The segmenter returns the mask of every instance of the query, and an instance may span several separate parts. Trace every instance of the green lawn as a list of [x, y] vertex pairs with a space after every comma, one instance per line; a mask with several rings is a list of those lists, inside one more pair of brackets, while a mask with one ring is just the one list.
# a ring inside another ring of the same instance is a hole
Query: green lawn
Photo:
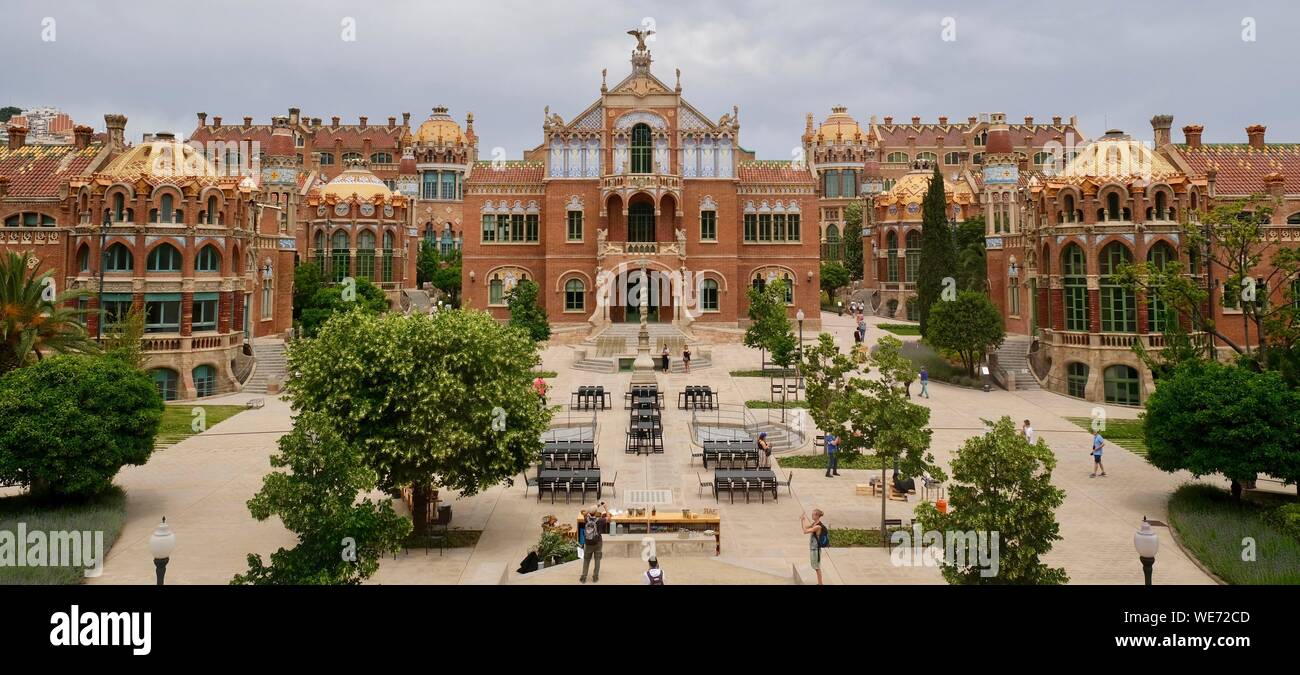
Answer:
[[[1228, 583], [1250, 585], [1300, 584], [1300, 540], [1268, 522], [1268, 514], [1282, 503], [1295, 501], [1289, 496], [1266, 495], [1247, 493], [1241, 504], [1234, 503], [1228, 491], [1206, 484], [1187, 484], [1176, 490], [1169, 502], [1169, 519], [1180, 540], [1203, 564]], [[1254, 560], [1242, 560], [1249, 550], [1243, 541], [1254, 542]]]
[[[782, 402], [779, 400], [775, 401], [761, 400], [747, 400], [746, 407], [752, 409], [778, 409], [782, 408]], [[785, 402], [785, 407], [789, 409], [802, 408], [808, 408], [808, 402], [804, 400], [798, 400], [790, 399]]]
[[[118, 537], [125, 521], [125, 493], [115, 485], [98, 497], [82, 502], [53, 505], [35, 500], [26, 494], [0, 498], [0, 530], [16, 533], [18, 523], [24, 523], [26, 533], [43, 532], [102, 532], [103, 555], [108, 552]], [[0, 565], [0, 585], [62, 585], [83, 583], [85, 566], [56, 567], [52, 566], [19, 566]], [[82, 553], [84, 559], [93, 553]]]
[[556, 371], [533, 371], [534, 377], [541, 377], [544, 379], [553, 379], [559, 376]]
[[880, 324], [878, 327], [889, 332], [902, 336], [919, 336], [920, 332], [919, 325], [909, 324]]
[[246, 410], [246, 406], [236, 405], [206, 405], [202, 406], [180, 405], [169, 405], [165, 408], [156, 439], [156, 445], [165, 447], [177, 443], [198, 432], [191, 428], [194, 420], [193, 408], [203, 408], [206, 415], [206, 427], [210, 428], [240, 412]]
[[[1108, 418], [1105, 423], [1105, 428], [1102, 432], [1103, 438], [1110, 444], [1115, 444], [1143, 457], [1147, 454], [1144, 431], [1144, 419], [1118, 419]], [[1068, 417], [1067, 419], [1087, 431], [1092, 431], [1092, 419], [1085, 417]]]
[[[809, 468], [826, 470], [829, 458], [823, 453], [814, 455], [797, 455], [774, 458], [777, 463], [782, 469]], [[838, 469], [881, 469], [880, 459], [875, 455], [842, 453], [839, 458]]]
[[[847, 547], [884, 547], [888, 546], [888, 541], [881, 537], [881, 530], [875, 529], [837, 528], [832, 526], [828, 523], [830, 527], [830, 547], [834, 548]], [[903, 528], [890, 528], [887, 532], [892, 533]]]
[[[783, 374], [781, 369], [775, 369], [767, 371], [755, 369], [756, 370], [733, 370], [728, 373], [733, 377], [780, 378]], [[784, 371], [784, 375], [788, 377], [792, 377], [796, 374], [794, 369], [789, 369]]]

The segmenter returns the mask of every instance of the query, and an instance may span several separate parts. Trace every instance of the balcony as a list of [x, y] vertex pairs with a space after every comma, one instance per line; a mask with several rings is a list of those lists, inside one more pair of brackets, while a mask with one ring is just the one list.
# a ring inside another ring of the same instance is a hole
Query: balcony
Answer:
[[668, 191], [676, 192], [682, 190], [682, 180], [679, 176], [663, 174], [633, 174], [629, 173], [605, 176], [601, 180], [601, 189], [603, 194], [613, 191], [625, 191], [646, 190], [658, 193]]
[[609, 256], [650, 257], [659, 256], [674, 256], [685, 257], [685, 247], [683, 241], [669, 242], [616, 242], [600, 241], [597, 247], [597, 254], [599, 260]]
[[[1161, 333], [1138, 334], [1134, 333], [1091, 333], [1079, 331], [1056, 331], [1045, 328], [1042, 332], [1044, 342], [1048, 345], [1130, 351], [1139, 340], [1145, 349], [1163, 349], [1166, 345], [1165, 335]], [[1189, 335], [1193, 344], [1203, 344], [1206, 337], [1205, 333], [1197, 332]]]
[[142, 351], [149, 354], [222, 350], [242, 345], [244, 337], [241, 331], [224, 335], [212, 334], [185, 336], [172, 335], [153, 337], [146, 337], [142, 339]]

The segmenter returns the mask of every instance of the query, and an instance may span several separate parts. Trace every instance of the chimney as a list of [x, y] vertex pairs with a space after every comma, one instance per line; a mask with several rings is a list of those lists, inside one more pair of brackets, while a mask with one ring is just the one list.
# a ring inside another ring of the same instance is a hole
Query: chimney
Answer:
[[83, 149], [89, 146], [93, 133], [93, 128], [83, 125], [74, 126], [74, 146], [79, 149]]
[[198, 126], [201, 127], [206, 126], [207, 122], [207, 114], [208, 113], [204, 112], [197, 113], [198, 122]]
[[1031, 116], [1025, 116], [1024, 119], [1024, 125], [1029, 126], [1033, 125], [1034, 123], [1034, 118]]
[[125, 147], [124, 134], [127, 118], [125, 115], [117, 114], [106, 114], [105, 117], [109, 147], [113, 150], [120, 150]]
[[941, 116], [938, 118], [940, 126], [941, 125], [947, 125], [948, 123], [948, 119], [950, 119], [946, 116]]
[[1184, 126], [1182, 130], [1185, 136], [1185, 143], [1189, 149], [1199, 149], [1201, 146], [1201, 138], [1204, 126], [1194, 124]]
[[222, 126], [222, 116], [214, 116], [213, 121], [213, 126], [218, 127]]
[[322, 122], [321, 118], [312, 117], [311, 120], [311, 126], [314, 128], [318, 128], [322, 126]]
[[335, 161], [339, 166], [343, 166], [343, 146], [341, 138], [336, 137], [334, 141], [334, 151]]
[[368, 137], [363, 140], [363, 144], [362, 159], [367, 162], [368, 162], [372, 154], [372, 140]]
[[251, 128], [253, 119], [251, 116], [245, 116], [243, 119], [243, 125], [245, 129]]
[[363, 130], [367, 128], [368, 122], [368, 117], [364, 116], [359, 116], [359, 127]]
[[300, 117], [300, 109], [296, 107], [290, 107], [289, 110], [289, 120], [290, 124], [295, 126], [299, 123]]
[[[1212, 199], [1216, 196], [1217, 168], [1211, 166], [1206, 169], [1207, 189], [1208, 196]], [[1199, 146], [1199, 136], [1197, 145]]]
[[332, 123], [332, 127], [335, 128], [339, 127], [340, 121], [340, 116], [331, 116]]
[[391, 116], [389, 117], [388, 118], [388, 128], [392, 128], [396, 127], [396, 118], [395, 116]]
[[1062, 117], [1058, 115], [1052, 117], [1052, 122], [1053, 126], [1061, 126], [1062, 122]]
[[1155, 115], [1150, 121], [1153, 129], [1154, 143], [1157, 148], [1161, 147], [1170, 143], [1171, 135], [1171, 128], [1173, 120], [1173, 115]]
[[1279, 200], [1284, 199], [1285, 189], [1285, 178], [1281, 173], [1274, 171], [1264, 176], [1263, 181], [1266, 193]]
[[8, 126], [8, 146], [10, 150], [15, 150], [24, 146], [26, 137], [28, 132], [28, 128], [21, 126]]
[[402, 123], [403, 127], [409, 127], [409, 122], [411, 114], [410, 112], [402, 112]]
[[922, 119], [918, 116], [912, 116], [912, 125], [916, 126], [920, 125]]
[[1265, 134], [1266, 128], [1264, 125], [1257, 124], [1246, 127], [1249, 145], [1253, 149], [1263, 150], [1265, 147]]
[[975, 116], [969, 116], [968, 119], [968, 125], [974, 126], [977, 122], [977, 117]]
[[891, 125], [893, 124], [893, 120], [892, 116], [885, 116], [884, 119], [884, 124], [887, 125]]

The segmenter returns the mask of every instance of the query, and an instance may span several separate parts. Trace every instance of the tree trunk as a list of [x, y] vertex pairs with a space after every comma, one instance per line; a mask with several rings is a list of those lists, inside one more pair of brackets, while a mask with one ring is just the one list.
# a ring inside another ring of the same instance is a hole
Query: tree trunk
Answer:
[[424, 536], [428, 531], [428, 506], [430, 501], [431, 489], [427, 483], [415, 483], [412, 488], [412, 520], [413, 524], [412, 535], [417, 536]]
[[1242, 484], [1238, 480], [1234, 479], [1231, 482], [1231, 493], [1235, 502], [1240, 503], [1242, 494]]
[[885, 482], [885, 476], [886, 470], [884, 465], [883, 458], [881, 458], [882, 467], [881, 468], [881, 496], [882, 494], [880, 530], [884, 546], [888, 551], [890, 547], [890, 542], [886, 528], [886, 510], [888, 495], [888, 486]]

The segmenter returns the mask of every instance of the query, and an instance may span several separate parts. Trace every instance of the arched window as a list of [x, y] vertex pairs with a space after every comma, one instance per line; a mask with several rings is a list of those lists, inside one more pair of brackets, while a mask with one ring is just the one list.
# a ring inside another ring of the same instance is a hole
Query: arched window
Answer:
[[182, 268], [182, 256], [179, 250], [167, 243], [163, 243], [152, 249], [147, 258], [147, 272], [180, 272]]
[[219, 215], [217, 211], [217, 198], [214, 196], [210, 196], [207, 201], [207, 208], [203, 222], [210, 225], [214, 225], [219, 223]]
[[384, 283], [393, 283], [394, 256], [395, 234], [390, 230], [384, 232], [383, 241], [383, 264], [382, 277]]
[[1118, 271], [1120, 265], [1130, 263], [1132, 259], [1129, 249], [1119, 242], [1111, 242], [1101, 251], [1100, 266], [1101, 331], [1106, 332], [1132, 333], [1136, 331], [1136, 300], [1133, 292], [1117, 283], [1114, 276]]
[[[1164, 333], [1171, 324], [1177, 321], [1177, 315], [1159, 298], [1158, 287], [1154, 286], [1147, 291], [1146, 297], [1148, 332], [1153, 333]], [[1161, 241], [1156, 243], [1148, 252], [1148, 266], [1154, 270], [1165, 270], [1168, 264], [1179, 260], [1176, 251], [1166, 242]]]
[[972, 157], [972, 163], [979, 165], [983, 164], [984, 153], [975, 153]]
[[651, 242], [655, 241], [656, 220], [653, 205], [646, 202], [639, 202], [631, 205], [628, 210], [628, 242]]
[[1074, 397], [1081, 398], [1085, 398], [1087, 384], [1089, 373], [1089, 369], [1087, 365], [1081, 362], [1073, 362], [1068, 364], [1067, 369], [1067, 394]]
[[1066, 194], [1063, 201], [1064, 205], [1064, 222], [1075, 222], [1076, 216], [1075, 200], [1073, 194]]
[[840, 196], [840, 187], [839, 170], [835, 169], [825, 170], [823, 175], [824, 185], [824, 196], [828, 198], [836, 198]]
[[113, 215], [112, 220], [115, 222], [121, 222], [125, 220], [125, 199], [123, 193], [119, 192], [114, 194], [112, 202], [113, 204]]
[[216, 369], [209, 365], [201, 365], [193, 368], [192, 375], [197, 397], [201, 398], [211, 396], [216, 393]]
[[195, 260], [195, 272], [216, 272], [220, 270], [221, 256], [216, 246], [210, 244], [203, 247], [199, 252]]
[[335, 157], [333, 153], [327, 152], [321, 152], [320, 155], [319, 164], [322, 166], [327, 166], [335, 164]]
[[944, 156], [944, 163], [948, 165], [957, 165], [961, 163], [960, 156], [960, 152], [947, 152]]
[[719, 286], [717, 281], [712, 279], [704, 279], [701, 288], [701, 306], [704, 311], [718, 311], [719, 307]]
[[1120, 198], [1117, 192], [1112, 191], [1107, 195], [1106, 200], [1107, 205], [1106, 212], [1106, 220], [1116, 221], [1121, 219], [1121, 215]]
[[133, 271], [133, 257], [129, 249], [121, 243], [116, 243], [107, 248], [105, 259], [105, 270], [108, 272], [129, 272]]
[[569, 279], [565, 285], [565, 312], [580, 312], [585, 310], [585, 284], [580, 279]]
[[160, 199], [159, 204], [159, 217], [157, 222], [162, 223], [171, 223], [175, 222], [176, 213], [174, 207], [174, 197], [170, 194], [163, 194]]
[[1041, 166], [1051, 164], [1054, 162], [1052, 153], [1048, 151], [1039, 151], [1033, 155], [1033, 164]]
[[916, 155], [917, 162], [925, 162], [929, 165], [932, 165], [936, 163], [938, 158], [936, 153], [932, 152], [921, 152]]
[[386, 152], [376, 152], [371, 154], [370, 159], [371, 164], [389, 164], [393, 163], [393, 154]]
[[914, 283], [918, 280], [919, 274], [919, 264], [921, 244], [921, 235], [919, 230], [913, 229], [906, 234], [905, 241], [906, 248], [905, 253], [905, 270], [903, 276], [905, 281]]
[[342, 163], [355, 162], [360, 161], [362, 157], [361, 153], [355, 152], [345, 152], [341, 157]]
[[1140, 405], [1141, 401], [1140, 391], [1141, 385], [1140, 375], [1135, 368], [1125, 365], [1113, 365], [1106, 368], [1103, 374], [1104, 394], [1105, 402], [1110, 403], [1135, 406]]
[[340, 282], [350, 274], [350, 264], [349, 253], [350, 241], [347, 231], [339, 230], [332, 235], [330, 242], [331, 246], [331, 279], [336, 283]]
[[489, 289], [489, 297], [488, 304], [498, 306], [506, 304], [504, 294], [504, 284], [499, 274], [494, 274], [488, 285]]
[[1295, 213], [1287, 217], [1286, 224], [1300, 224], [1300, 212]]
[[890, 152], [886, 157], [886, 163], [909, 163], [909, 155], [904, 152]]
[[357, 248], [356, 277], [374, 281], [376, 237], [374, 233], [368, 230], [363, 230], [357, 234]]
[[1155, 220], [1166, 220], [1171, 218], [1167, 207], [1167, 194], [1163, 191], [1158, 191], [1155, 196]]
[[1062, 253], [1062, 279], [1064, 291], [1065, 328], [1070, 331], [1088, 331], [1088, 306], [1086, 272], [1086, 260], [1082, 250], [1077, 244], [1069, 244]]
[[838, 226], [832, 223], [826, 226], [825, 235], [826, 240], [825, 253], [823, 257], [832, 260], [836, 260], [840, 259], [841, 248], [840, 247], [840, 231]]
[[176, 371], [164, 368], [161, 368], [150, 371], [151, 376], [155, 386], [164, 401], [173, 401], [178, 398], [179, 384], [179, 377]]
[[80, 272], [90, 272], [89, 246], [83, 245], [78, 249], [77, 260], [77, 265]]
[[975, 145], [980, 146], [986, 145], [987, 141], [987, 131], [982, 131], [975, 136]]
[[900, 278], [898, 260], [898, 234], [891, 229], [886, 236], [887, 262], [887, 282], [898, 282]]
[[631, 173], [652, 173], [652, 133], [650, 127], [642, 122], [632, 127], [631, 150]]

